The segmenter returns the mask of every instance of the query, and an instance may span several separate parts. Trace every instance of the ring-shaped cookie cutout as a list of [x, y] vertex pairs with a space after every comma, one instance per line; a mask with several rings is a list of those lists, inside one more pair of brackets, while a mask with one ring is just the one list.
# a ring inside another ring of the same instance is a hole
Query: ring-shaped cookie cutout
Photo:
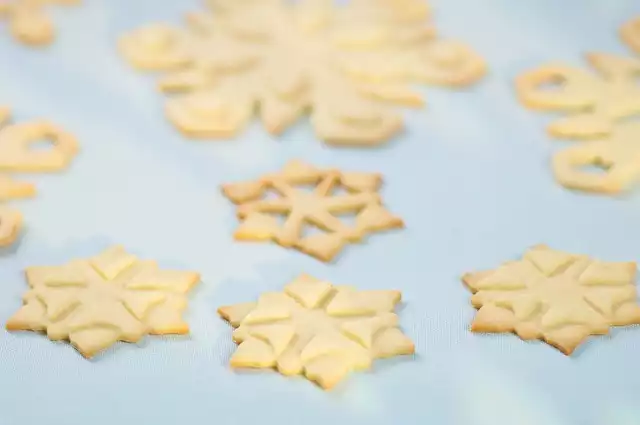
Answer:
[[0, 205], [0, 247], [5, 247], [11, 245], [18, 237], [23, 221], [22, 214], [16, 210]]
[[192, 62], [191, 49], [186, 32], [166, 25], [158, 24], [153, 24], [138, 29], [121, 37], [118, 44], [120, 52], [131, 65], [142, 70], [168, 70], [184, 67]]
[[620, 31], [621, 37], [626, 44], [633, 50], [640, 54], [640, 15], [623, 25]]
[[486, 72], [486, 64], [482, 57], [462, 43], [451, 40], [435, 40], [426, 44], [424, 51], [419, 55], [415, 64], [413, 64], [411, 73], [413, 78], [432, 84], [448, 86], [466, 86], [482, 78]]
[[[553, 158], [553, 170], [557, 181], [567, 188], [595, 192], [612, 194], [622, 192], [640, 179], [640, 148], [638, 144], [640, 133], [640, 122], [630, 122], [618, 125], [609, 140], [589, 142], [565, 149], [555, 154]], [[587, 168], [591, 166], [600, 168], [600, 172], [595, 172]]]
[[528, 107], [538, 109], [549, 109], [578, 110], [585, 109], [597, 102], [597, 92], [591, 89], [595, 78], [582, 70], [562, 65], [547, 65], [525, 73], [516, 79], [516, 89], [521, 101]]
[[[46, 121], [34, 121], [25, 123], [14, 124], [0, 130], [0, 171], [27, 172], [41, 172], [56, 171], [66, 168], [78, 152], [78, 143], [74, 136], [55, 125]], [[39, 149], [34, 145], [42, 141], [50, 143], [46, 148]]]

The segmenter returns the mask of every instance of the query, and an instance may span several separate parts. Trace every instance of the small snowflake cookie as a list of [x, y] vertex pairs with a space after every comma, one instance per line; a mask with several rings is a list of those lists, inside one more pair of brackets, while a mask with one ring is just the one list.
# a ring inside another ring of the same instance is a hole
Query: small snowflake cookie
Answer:
[[475, 332], [514, 332], [524, 340], [540, 339], [569, 355], [591, 335], [606, 335], [612, 326], [622, 326], [640, 323], [640, 306], [637, 299], [636, 278], [636, 262], [606, 262], [580, 255], [557, 251], [540, 244], [528, 250], [521, 260], [507, 262], [493, 270], [469, 273], [463, 276], [462, 280], [473, 293], [471, 302], [478, 310], [470, 329]]
[[[347, 244], [360, 242], [367, 234], [391, 229], [404, 227], [403, 221], [385, 208], [377, 192], [382, 182], [381, 176], [373, 173], [351, 172], [317, 168], [302, 161], [294, 160], [287, 163], [281, 172], [266, 175], [255, 181], [225, 184], [222, 188], [224, 195], [237, 205], [237, 214], [241, 222], [234, 235], [237, 240], [250, 241], [274, 241], [283, 247], [294, 248], [325, 262], [331, 261]], [[346, 214], [355, 215], [355, 224], [349, 225], [339, 218]], [[304, 234], [312, 226], [321, 231], [315, 234]], [[340, 189], [345, 189], [345, 194], [335, 193]], [[273, 199], [266, 196], [272, 193], [276, 194]], [[305, 190], [309, 185], [313, 188]], [[283, 218], [282, 224], [278, 218]]]
[[631, 49], [640, 54], [640, 16], [639, 16], [631, 20], [626, 23], [621, 27], [620, 32], [621, 37], [627, 44]]
[[598, 74], [588, 72], [576, 67], [560, 64], [550, 64], [525, 73], [516, 80], [517, 93], [522, 103], [528, 107], [536, 109], [567, 112], [569, 115], [553, 122], [548, 128], [549, 133], [555, 137], [571, 139], [589, 139], [606, 137], [610, 135], [617, 123], [640, 113], [640, 87], [636, 83], [636, 77], [640, 70], [640, 59], [625, 57], [602, 53], [591, 53], [586, 56], [589, 63], [597, 70]]
[[62, 266], [39, 266], [26, 268], [26, 277], [30, 288], [23, 298], [24, 305], [7, 321], [6, 328], [10, 330], [44, 331], [51, 340], [68, 340], [85, 358], [90, 358], [119, 341], [135, 343], [148, 334], [188, 334], [189, 328], [182, 316], [187, 304], [187, 293], [200, 279], [198, 273], [192, 272], [160, 269], [154, 261], [139, 260], [136, 256], [129, 254], [121, 247], [115, 246], [90, 259], [74, 260]]
[[284, 376], [302, 375], [326, 389], [332, 388], [352, 371], [369, 369], [374, 359], [415, 353], [414, 344], [399, 328], [399, 317], [393, 312], [401, 297], [400, 291], [390, 290], [376, 290], [360, 291], [348, 286], [335, 286], [307, 275], [302, 275], [284, 287], [284, 292], [265, 293], [255, 302], [232, 305], [219, 308], [218, 313], [234, 327], [233, 340], [239, 344], [229, 363], [234, 368], [274, 368]]
[[304, 0], [299, 2], [214, 0], [209, 2], [212, 11], [187, 15], [187, 30], [154, 23], [124, 35], [119, 41], [119, 51], [137, 69], [166, 71], [159, 84], [161, 90], [172, 93], [165, 106], [165, 113], [169, 121], [186, 136], [192, 138], [231, 138], [241, 133], [256, 113], [270, 134], [279, 135], [307, 113], [316, 135], [327, 144], [366, 147], [386, 143], [403, 129], [403, 121], [392, 105], [415, 107], [423, 105], [422, 96], [412, 88], [412, 84], [425, 83], [459, 87], [473, 84], [485, 74], [485, 63], [474, 51], [459, 42], [436, 39], [425, 2], [418, 0], [353, 0], [339, 6], [330, 1]]
[[19, 235], [23, 220], [21, 213], [0, 204], [0, 247], [5, 247], [11, 245], [16, 240]]
[[77, 5], [81, 0], [0, 0], [0, 19], [5, 18], [8, 22], [9, 30], [14, 39], [23, 44], [34, 46], [42, 46], [50, 44], [55, 40], [55, 30], [53, 22], [45, 10], [46, 6], [51, 4], [64, 5]]

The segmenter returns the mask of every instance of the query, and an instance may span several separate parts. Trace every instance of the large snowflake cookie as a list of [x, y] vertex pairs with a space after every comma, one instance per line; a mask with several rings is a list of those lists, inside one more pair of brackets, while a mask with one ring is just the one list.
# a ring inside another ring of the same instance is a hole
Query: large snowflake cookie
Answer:
[[39, 266], [26, 268], [26, 276], [30, 289], [23, 298], [24, 305], [8, 321], [6, 327], [10, 330], [44, 331], [51, 340], [69, 340], [83, 356], [89, 358], [119, 341], [136, 342], [148, 334], [186, 334], [190, 329], [181, 316], [187, 305], [186, 293], [199, 281], [199, 274], [194, 272], [160, 269], [154, 261], [139, 260], [136, 256], [129, 254], [121, 247], [115, 246], [90, 259], [76, 260], [60, 266]]
[[123, 36], [119, 45], [122, 55], [136, 68], [168, 71], [160, 80], [160, 88], [167, 92], [182, 92], [171, 97], [166, 104], [166, 114], [169, 120], [186, 135], [193, 138], [230, 138], [241, 132], [257, 111], [265, 128], [273, 134], [280, 134], [310, 109], [312, 126], [319, 138], [332, 145], [370, 146], [384, 143], [402, 129], [402, 118], [388, 105], [420, 106], [422, 97], [410, 85], [419, 82], [462, 87], [477, 81], [485, 72], [484, 60], [459, 42], [434, 39], [434, 30], [427, 21], [428, 9], [422, 0], [353, 0], [342, 7], [325, 0], [303, 0], [299, 2], [216, 0], [208, 2], [214, 11], [188, 15], [188, 29], [184, 30], [161, 24], [146, 26]]
[[493, 270], [469, 273], [463, 276], [463, 281], [474, 294], [471, 301], [478, 311], [472, 323], [471, 330], [477, 332], [513, 332], [525, 340], [540, 339], [569, 355], [591, 335], [607, 334], [611, 326], [622, 326], [640, 323], [640, 306], [637, 299], [636, 278], [636, 262], [606, 262], [580, 255], [557, 251], [541, 244], [528, 250], [521, 260], [508, 262]]
[[[321, 169], [302, 161], [294, 160], [287, 163], [281, 172], [266, 175], [255, 181], [231, 183], [223, 185], [223, 193], [233, 202], [238, 204], [237, 213], [241, 223], [234, 235], [237, 240], [252, 241], [274, 241], [284, 247], [294, 248], [325, 262], [331, 261], [347, 244], [360, 242], [367, 234], [405, 226], [403, 221], [385, 208], [377, 191], [382, 182], [381, 176], [374, 173], [346, 172], [330, 169]], [[355, 224], [350, 225], [339, 218], [346, 214], [355, 215]], [[314, 234], [304, 234], [311, 226], [322, 231]], [[340, 189], [345, 189], [345, 194], [335, 193]], [[270, 192], [277, 196], [272, 198], [267, 196]], [[312, 186], [311, 190], [305, 190], [305, 186]]]
[[638, 16], [623, 25], [620, 30], [620, 34], [623, 40], [628, 44], [631, 49], [640, 54], [640, 16]]
[[8, 22], [9, 30], [14, 39], [23, 44], [36, 46], [47, 45], [53, 42], [55, 38], [55, 29], [52, 21], [45, 9], [47, 5], [53, 4], [60, 5], [77, 5], [82, 0], [0, 0], [0, 19], [5, 18]]
[[233, 338], [239, 345], [230, 362], [233, 368], [276, 368], [281, 374], [289, 376], [302, 374], [325, 389], [330, 389], [344, 378], [350, 371], [369, 369], [374, 359], [414, 353], [414, 344], [398, 327], [398, 317], [393, 311], [401, 296], [400, 292], [380, 290], [359, 291], [349, 286], [335, 286], [307, 275], [302, 275], [284, 287], [284, 291], [263, 294], [257, 302], [232, 305], [219, 308], [218, 313], [234, 327]]

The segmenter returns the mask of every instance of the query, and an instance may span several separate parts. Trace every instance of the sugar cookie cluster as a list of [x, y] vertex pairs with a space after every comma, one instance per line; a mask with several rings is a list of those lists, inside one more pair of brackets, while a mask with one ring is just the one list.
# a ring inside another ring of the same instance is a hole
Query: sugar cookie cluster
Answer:
[[0, 2], [0, 19], [6, 20], [8, 25], [9, 31], [14, 39], [24, 45], [37, 46], [41, 46], [50, 44], [54, 41], [56, 34], [56, 30], [53, 22], [46, 9], [50, 5], [78, 5], [82, 0], [4, 0]]
[[186, 15], [186, 29], [160, 23], [145, 26], [122, 36], [118, 44], [122, 56], [135, 68], [146, 71], [163, 71], [157, 87], [170, 96], [165, 105], [165, 114], [169, 121], [187, 137], [195, 139], [228, 139], [240, 134], [256, 114], [267, 131], [275, 135], [280, 134], [309, 112], [311, 124], [318, 138], [331, 145], [374, 146], [385, 143], [402, 130], [404, 122], [393, 106], [420, 107], [423, 103], [422, 95], [412, 87], [416, 84], [431, 84], [458, 87], [472, 84], [485, 74], [485, 64], [481, 57], [459, 42], [437, 38], [429, 17], [429, 8], [423, 0], [354, 0], [339, 6], [332, 1], [304, 0], [292, 3], [281, 0], [252, 1], [209, 0], [210, 10]]
[[[61, 128], [50, 122], [42, 120], [35, 120], [23, 123], [9, 124], [10, 116], [10, 108], [0, 107], [0, 246], [12, 245], [19, 235], [23, 220], [20, 212], [7, 206], [6, 202], [15, 199], [29, 198], [35, 196], [37, 190], [33, 184], [13, 179], [10, 173], [29, 172], [27, 173], [61, 171], [69, 166], [80, 148], [74, 136]], [[33, 149], [32, 144], [45, 139], [51, 145], [45, 149]]]
[[[549, 124], [548, 131], [553, 137], [579, 141], [577, 145], [559, 151], [553, 156], [552, 165], [554, 176], [559, 183], [567, 188], [600, 193], [613, 194], [625, 191], [640, 180], [640, 111], [640, 87], [637, 83], [637, 77], [640, 73], [640, 58], [630, 57], [599, 52], [586, 54], [586, 60], [596, 72], [592, 72], [559, 63], [548, 64], [523, 74], [516, 81], [517, 93], [522, 103], [529, 108], [548, 111], [558, 111], [567, 114]], [[640, 17], [624, 24], [620, 31], [621, 37], [633, 50], [640, 54]], [[600, 172], [589, 171], [588, 166], [598, 167]]]

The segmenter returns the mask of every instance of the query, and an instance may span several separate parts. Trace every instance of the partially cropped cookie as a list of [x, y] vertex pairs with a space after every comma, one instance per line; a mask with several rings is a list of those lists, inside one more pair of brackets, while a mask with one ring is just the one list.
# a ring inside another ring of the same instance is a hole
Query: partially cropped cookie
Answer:
[[[250, 241], [273, 241], [284, 247], [294, 248], [323, 261], [331, 261], [347, 244], [360, 242], [369, 234], [381, 231], [405, 227], [403, 221], [383, 206], [378, 190], [382, 182], [382, 177], [375, 173], [349, 172], [316, 167], [303, 161], [292, 160], [279, 172], [266, 175], [255, 180], [225, 184], [222, 188], [224, 194], [237, 205], [237, 213], [241, 223], [233, 235], [237, 240]], [[345, 214], [355, 216], [355, 224], [349, 225], [339, 217]], [[322, 231], [306, 236], [305, 232], [311, 226]], [[275, 192], [278, 196], [274, 198], [267, 198], [268, 192]], [[335, 192], [344, 189], [344, 195]], [[283, 218], [282, 224], [278, 217]]]
[[[50, 172], [63, 170], [68, 167], [79, 151], [78, 143], [74, 135], [57, 125], [45, 120], [34, 120], [26, 122], [6, 125], [0, 128], [0, 172]], [[43, 149], [34, 149], [32, 145], [43, 140], [50, 142], [50, 147]]]
[[83, 356], [90, 358], [119, 341], [135, 343], [148, 334], [188, 334], [189, 328], [182, 316], [187, 304], [187, 293], [199, 280], [199, 274], [194, 272], [161, 269], [154, 261], [141, 260], [125, 251], [122, 247], [116, 246], [88, 259], [73, 260], [66, 264], [57, 266], [36, 266], [26, 268], [26, 277], [30, 288], [23, 298], [24, 305], [7, 321], [6, 328], [11, 331], [24, 330], [45, 332], [50, 340], [68, 340]]
[[549, 133], [555, 137], [571, 139], [590, 139], [608, 137], [618, 123], [640, 113], [640, 87], [636, 82], [636, 77], [640, 71], [640, 59], [601, 53], [591, 53], [585, 58], [597, 72], [595, 73], [571, 66], [558, 63], [548, 64], [527, 72], [518, 77], [516, 84], [517, 93], [522, 103], [528, 107], [535, 109], [565, 112], [565, 116], [554, 121], [548, 128]]
[[640, 16], [639, 16], [632, 19], [627, 22], [621, 27], [620, 32], [621, 37], [626, 44], [633, 50], [640, 55]]
[[334, 285], [307, 275], [301, 275], [286, 286], [282, 292], [272, 292], [263, 294], [258, 301], [221, 307], [217, 312], [234, 327], [233, 338], [239, 345], [229, 362], [233, 368], [274, 368], [285, 376], [302, 375], [325, 389], [331, 389], [352, 371], [370, 369], [375, 359], [415, 353], [414, 343], [399, 329], [399, 317], [393, 312], [401, 297], [400, 291], [391, 290], [368, 290], [360, 291], [351, 287]]
[[637, 297], [635, 262], [607, 262], [591, 258], [585, 255], [573, 254], [555, 250], [543, 245], [537, 245], [528, 250], [520, 260], [507, 262], [495, 269], [469, 273], [463, 276], [463, 281], [473, 293], [471, 302], [478, 310], [470, 329], [475, 332], [513, 332], [525, 340], [540, 339], [557, 348], [568, 356], [590, 336], [607, 334], [612, 326], [624, 326], [640, 323], [640, 307]]
[[50, 44], [55, 40], [56, 30], [53, 22], [47, 9], [49, 5], [76, 5], [80, 3], [80, 0], [2, 0], [0, 3], [0, 19], [4, 18], [7, 21], [9, 30], [13, 38], [22, 44], [32, 46], [45, 46]]
[[23, 221], [22, 214], [18, 211], [0, 204], [0, 247], [5, 247], [11, 245], [18, 238]]

